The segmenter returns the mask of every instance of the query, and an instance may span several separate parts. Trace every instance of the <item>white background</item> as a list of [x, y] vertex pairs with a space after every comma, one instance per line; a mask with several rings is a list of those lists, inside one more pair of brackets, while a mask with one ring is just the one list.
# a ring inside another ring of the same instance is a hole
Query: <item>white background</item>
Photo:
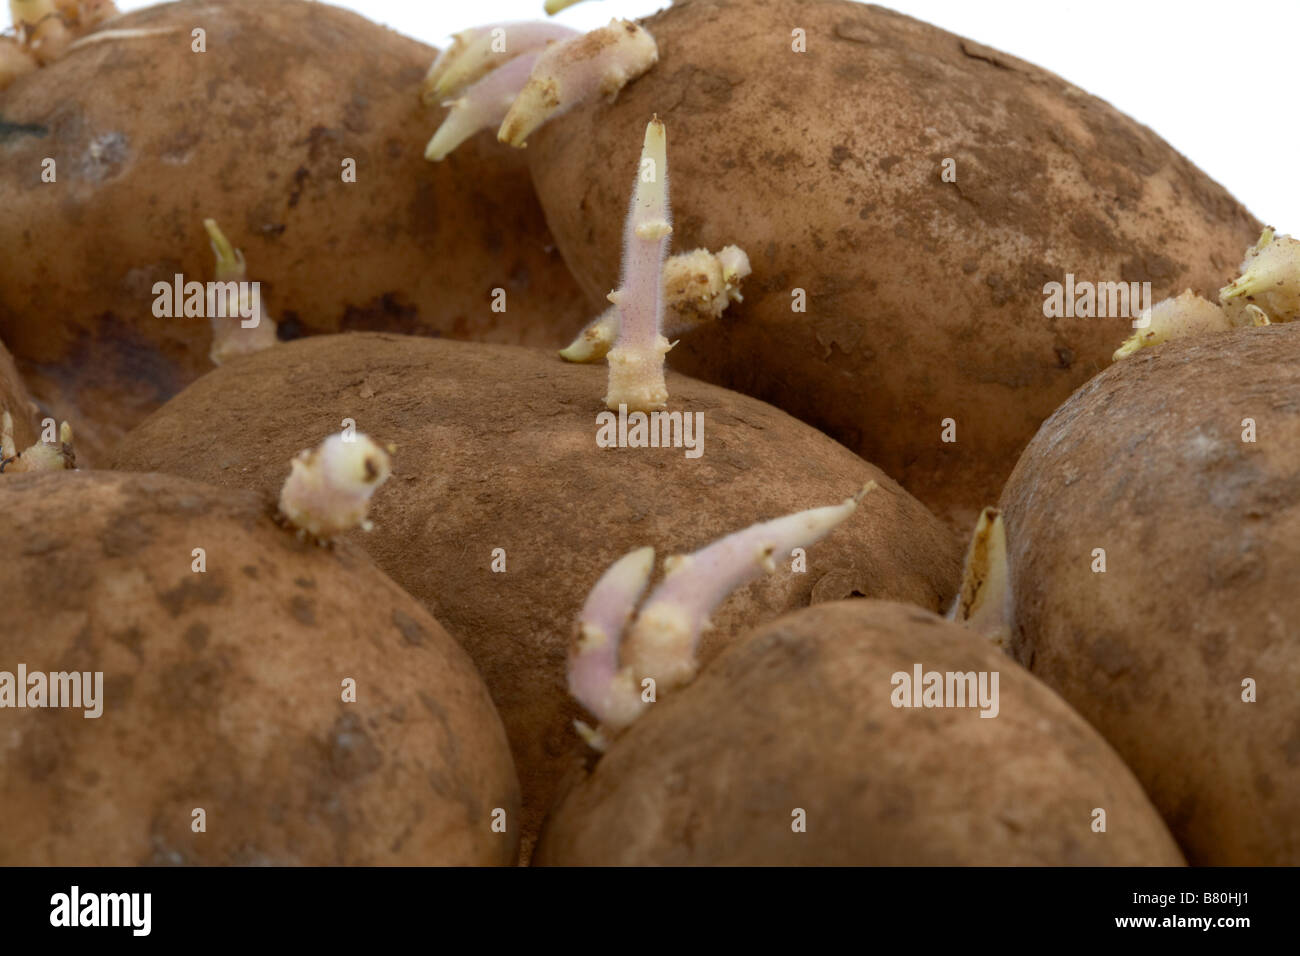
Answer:
[[[1300, 0], [1246, 0], [1234, 3], [1205, 0], [885, 0], [884, 5], [1037, 64], [1111, 103], [1154, 130], [1242, 201], [1256, 216], [1283, 232], [1300, 233], [1300, 193], [1294, 179], [1300, 160], [1300, 113], [1296, 99], [1296, 60], [1300, 55]], [[433, 45], [442, 46], [451, 32], [472, 25], [507, 20], [544, 18], [543, 0], [341, 0], [337, 3]], [[667, 0], [588, 0], [561, 13], [556, 20], [583, 29], [601, 25], [612, 16], [640, 17], [668, 5]], [[117, 0], [124, 11], [151, 5], [149, 0]]]

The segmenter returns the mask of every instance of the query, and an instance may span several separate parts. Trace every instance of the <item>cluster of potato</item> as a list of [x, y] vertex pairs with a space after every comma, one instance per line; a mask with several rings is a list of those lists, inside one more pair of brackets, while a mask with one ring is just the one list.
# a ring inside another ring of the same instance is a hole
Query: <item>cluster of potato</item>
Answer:
[[[581, 36], [550, 24], [470, 28], [442, 53], [330, 6], [300, 0], [183, 0], [116, 17], [106, 4], [28, 4], [0, 64], [0, 403], [7, 419], [0, 492], [0, 815], [30, 822], [0, 835], [0, 863], [1179, 865], [1300, 862], [1300, 325], [1300, 255], [1149, 130], [1044, 70], [895, 13], [843, 0], [680, 0], [654, 16]], [[677, 445], [601, 447], [597, 426], [634, 351], [647, 407], [703, 421], [698, 455]], [[1043, 286], [1067, 274], [1150, 284], [1162, 302], [1140, 318], [1048, 318]], [[178, 277], [259, 281], [261, 330], [247, 337], [236, 316], [158, 315], [154, 290]], [[17, 668], [102, 676], [101, 717], [18, 702]], [[928, 673], [980, 676], [980, 706], [931, 698]], [[608, 678], [646, 694], [624, 720], [590, 689]], [[643, 606], [654, 547], [674, 556]], [[668, 680], [650, 650], [681, 665]]]

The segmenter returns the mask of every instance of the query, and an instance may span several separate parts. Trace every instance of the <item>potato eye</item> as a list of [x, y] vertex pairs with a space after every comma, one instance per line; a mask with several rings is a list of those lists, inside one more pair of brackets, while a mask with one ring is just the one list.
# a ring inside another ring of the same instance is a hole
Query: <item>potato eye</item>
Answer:
[[368, 458], [364, 459], [365, 477], [366, 482], [373, 482], [378, 475], [378, 468], [373, 458]]

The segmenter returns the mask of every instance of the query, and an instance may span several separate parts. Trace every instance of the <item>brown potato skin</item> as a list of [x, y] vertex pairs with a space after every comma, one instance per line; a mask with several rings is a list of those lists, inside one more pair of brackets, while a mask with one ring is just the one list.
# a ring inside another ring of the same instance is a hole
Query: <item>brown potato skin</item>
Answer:
[[[734, 644], [693, 684], [663, 699], [611, 746], [584, 783], [569, 794], [544, 827], [533, 862], [552, 865], [1182, 865], [1180, 852], [1137, 782], [1108, 745], [1053, 692], [972, 632], [917, 607], [881, 601], [841, 601], [787, 614]], [[920, 663], [926, 671], [998, 671], [1000, 713], [983, 719], [975, 708], [893, 708], [891, 675]], [[1107, 832], [1091, 832], [1095, 807], [1107, 811]], [[807, 832], [792, 832], [792, 810], [806, 810]]]
[[33, 412], [33, 403], [25, 383], [17, 369], [13, 359], [3, 342], [0, 342], [0, 413], [6, 410], [10, 412], [14, 425], [14, 436], [16, 448], [20, 452], [33, 444], [37, 437]]
[[[1018, 659], [1075, 706], [1120, 752], [1151, 795], [1192, 863], [1206, 865], [1300, 864], [1300, 640], [1300, 452], [1300, 324], [1209, 335], [1143, 350], [1090, 381], [1044, 424], [1009, 480], [1003, 499], [1017, 621], [1010, 648]], [[1258, 683], [1258, 702], [1242, 702], [1242, 681], [1249, 676]], [[1256, 420], [1257, 443], [1242, 442], [1243, 418]], [[1094, 548], [1106, 549], [1106, 573], [1092, 573]]]
[[[660, 557], [691, 551], [760, 520], [841, 501], [872, 479], [881, 486], [842, 527], [807, 551], [807, 573], [791, 573], [788, 556], [778, 572], [741, 590], [719, 609], [702, 655], [706, 661], [742, 629], [809, 602], [859, 594], [904, 600], [932, 609], [947, 607], [960, 572], [961, 545], [928, 511], [883, 474], [830, 439], [755, 400], [670, 373], [669, 408], [705, 413], [704, 456], [688, 460], [680, 448], [599, 449], [594, 438], [606, 382], [604, 367], [566, 365], [552, 354], [517, 347], [469, 344], [373, 333], [303, 339], [223, 367], [199, 380], [125, 438], [116, 466], [180, 474], [222, 485], [252, 488], [271, 500], [284, 480], [292, 453], [319, 442], [347, 417], [377, 441], [397, 443], [393, 477], [373, 498], [374, 531], [350, 536], [462, 642], [484, 676], [504, 721], [520, 773], [525, 805], [525, 847], [550, 804], [560, 777], [581, 765], [586, 752], [571, 723], [582, 714], [565, 689], [565, 659], [575, 619], [589, 591], [609, 565], [633, 548], [652, 544]], [[494, 548], [506, 550], [506, 573], [490, 571]]]
[[[743, 284], [744, 302], [732, 305], [719, 322], [684, 334], [668, 360], [679, 371], [759, 397], [818, 427], [880, 467], [967, 533], [981, 507], [993, 504], [1018, 455], [1042, 421], [1082, 383], [1102, 369], [1130, 330], [1128, 319], [1045, 318], [1043, 286], [1071, 272], [1088, 281], [1151, 281], [1153, 301], [1189, 287], [1208, 292], [1224, 284], [1260, 226], [1231, 196], [1153, 133], [1105, 103], [1035, 66], [885, 9], [837, 0], [682, 0], [642, 22], [659, 43], [660, 62], [610, 103], [595, 101], [552, 122], [530, 138], [527, 153], [539, 197], [566, 260], [595, 305], [618, 283], [620, 236], [645, 125], [656, 112], [667, 124], [675, 251], [737, 243], [747, 250], [754, 272]], [[791, 53], [791, 29], [807, 31], [807, 53]], [[956, 444], [940, 441], [944, 418], [956, 419]], [[792, 312], [792, 289], [807, 291], [807, 313]], [[940, 178], [945, 157], [956, 160], [956, 183]]]
[[[0, 816], [23, 824], [0, 830], [0, 865], [248, 865], [511, 864], [518, 847], [518, 786], [503, 730], [484, 686], [463, 651], [431, 617], [349, 544], [328, 551], [304, 543], [273, 522], [266, 506], [251, 493], [223, 490], [170, 476], [65, 471], [0, 480], [0, 591], [5, 597], [0, 653], [5, 669], [103, 671], [103, 716], [87, 720], [79, 710], [0, 709]], [[507, 810], [508, 833], [491, 832], [492, 810]], [[191, 833], [192, 809], [206, 810], [207, 832]], [[340, 700], [345, 677], [357, 680], [357, 702]], [[206, 550], [206, 573], [191, 570], [193, 548]]]
[[[174, 29], [175, 34], [93, 43], [0, 92], [0, 116], [38, 132], [10, 132], [0, 139], [0, 249], [0, 329], [37, 395], [74, 423], [87, 461], [103, 465], [116, 438], [210, 367], [208, 319], [153, 317], [155, 281], [213, 280], [214, 261], [202, 219], [213, 216], [245, 258], [284, 337], [325, 330], [376, 329], [556, 346], [588, 317], [584, 298], [555, 250], [521, 155], [482, 133], [439, 165], [423, 160], [423, 147], [445, 111], [421, 106], [418, 86], [436, 51], [344, 10], [300, 0], [165, 3], [115, 19], [111, 29]], [[56, 159], [58, 183], [41, 183], [42, 158]], [[207, 53], [191, 52], [191, 29], [206, 29]], [[356, 183], [341, 181], [343, 158], [356, 159]], [[490, 309], [495, 288], [506, 290], [507, 312]]]

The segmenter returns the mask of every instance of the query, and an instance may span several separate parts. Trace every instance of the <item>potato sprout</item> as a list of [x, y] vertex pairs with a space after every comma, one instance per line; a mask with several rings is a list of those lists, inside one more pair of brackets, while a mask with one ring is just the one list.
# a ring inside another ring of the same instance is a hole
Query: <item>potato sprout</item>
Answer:
[[[669, 257], [664, 264], [663, 291], [667, 334], [674, 335], [718, 318], [733, 301], [743, 301], [739, 283], [752, 272], [748, 257], [738, 246], [730, 245], [715, 254], [705, 249], [698, 249]], [[606, 356], [619, 333], [619, 309], [611, 307], [583, 329], [570, 345], [558, 353], [566, 360], [579, 363], [598, 361]]]
[[204, 223], [216, 261], [215, 276], [217, 283], [237, 283], [235, 293], [216, 297], [214, 310], [210, 318], [213, 336], [209, 357], [216, 366], [232, 358], [269, 348], [277, 343], [276, 324], [263, 310], [260, 293], [246, 285], [246, 266], [242, 251], [234, 249], [213, 219], [205, 219]]
[[1233, 328], [1233, 324], [1227, 313], [1217, 305], [1197, 295], [1188, 289], [1176, 297], [1163, 300], [1142, 313], [1139, 320], [1140, 325], [1112, 356], [1117, 361], [1141, 350], [1170, 340]]
[[540, 52], [530, 52], [516, 57], [476, 82], [460, 97], [445, 104], [451, 106], [448, 114], [426, 147], [425, 159], [436, 162], [440, 161], [480, 130], [499, 127], [540, 56]]
[[[452, 43], [435, 59], [422, 85], [421, 96], [427, 106], [459, 94], [493, 71], [501, 68], [527, 53], [539, 52], [548, 45], [581, 35], [573, 29], [542, 21], [522, 21], [494, 24], [468, 29], [454, 35]], [[517, 93], [527, 79], [526, 72], [513, 92]]]
[[[1220, 290], [1220, 301], [1229, 314], [1235, 316], [1255, 306], [1252, 318], [1238, 319], [1238, 325], [1253, 325], [1289, 322], [1300, 319], [1300, 241], [1288, 235], [1275, 237], [1273, 229], [1267, 228], [1258, 243], [1249, 251], [1241, 266], [1242, 275]], [[1268, 321], [1260, 321], [1260, 312]]]
[[48, 443], [39, 440], [29, 448], [21, 452], [17, 451], [14, 439], [14, 423], [10, 412], [6, 410], [0, 420], [0, 472], [7, 474], [68, 470], [76, 469], [71, 425], [65, 421], [60, 426], [58, 443]]
[[64, 55], [77, 39], [101, 23], [119, 14], [113, 0], [8, 0], [16, 35], [12, 37], [0, 37], [0, 91], [18, 77], [55, 61]]
[[359, 527], [367, 532], [373, 527], [367, 516], [370, 500], [375, 490], [392, 474], [389, 454], [366, 435], [358, 433], [349, 437], [341, 433], [330, 436], [314, 449], [304, 450], [291, 463], [291, 471], [282, 488], [279, 501], [280, 513], [304, 536], [309, 536], [319, 542], [326, 542], [341, 533]]
[[578, 730], [595, 749], [603, 749], [607, 738], [602, 730], [619, 731], [633, 722], [644, 709], [640, 682], [653, 678], [658, 692], [678, 687], [692, 680], [697, 667], [696, 653], [701, 635], [709, 628], [709, 616], [737, 588], [776, 568], [776, 556], [816, 543], [852, 514], [863, 497], [877, 486], [872, 480], [853, 496], [837, 505], [808, 510], [752, 526], [723, 538], [690, 555], [671, 556], [664, 561], [665, 576], [634, 617], [635, 608], [649, 581], [654, 554], [653, 548], [639, 548], [620, 559], [598, 581], [577, 619], [577, 636], [569, 655], [569, 685], [571, 694], [599, 719], [603, 729], [594, 731], [580, 722]]
[[665, 407], [668, 396], [664, 375], [664, 357], [672, 346], [661, 333], [664, 298], [663, 266], [671, 231], [665, 126], [656, 116], [647, 127], [631, 205], [625, 225], [622, 287], [608, 294], [619, 313], [619, 330], [615, 346], [608, 353], [609, 376], [605, 404], [613, 411], [624, 405], [630, 411], [647, 412]]
[[541, 55], [529, 78], [501, 125], [498, 136], [501, 141], [517, 147], [524, 146], [529, 135], [550, 119], [599, 94], [612, 100], [627, 83], [644, 73], [658, 61], [658, 49], [652, 36], [637, 24], [626, 20], [613, 20], [607, 26], [548, 47]]
[[960, 590], [946, 618], [965, 625], [1000, 647], [1005, 647], [1011, 636], [1013, 603], [1011, 599], [1005, 528], [1001, 511], [987, 506], [980, 515], [967, 553]]

